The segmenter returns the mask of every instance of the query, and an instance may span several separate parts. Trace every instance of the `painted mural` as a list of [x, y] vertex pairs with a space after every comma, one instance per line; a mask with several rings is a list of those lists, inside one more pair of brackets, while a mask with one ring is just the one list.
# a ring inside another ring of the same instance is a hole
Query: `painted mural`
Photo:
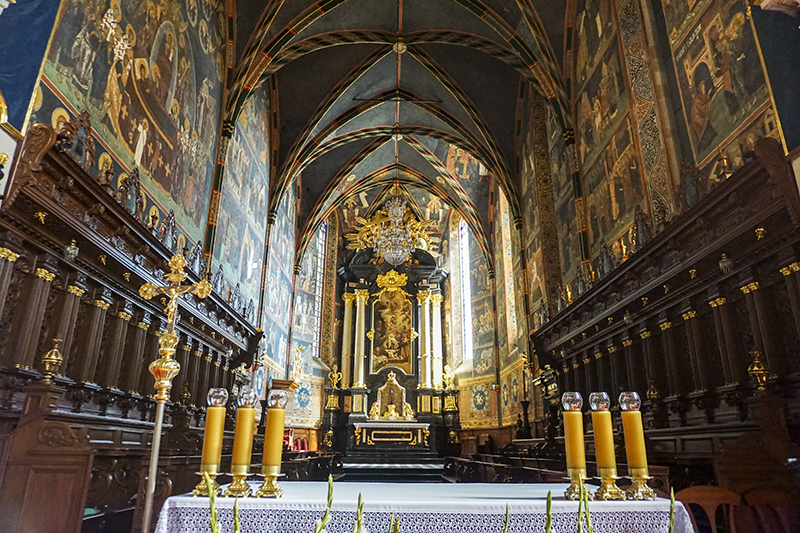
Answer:
[[520, 412], [519, 400], [521, 399], [521, 374], [517, 364], [501, 373], [501, 381], [500, 385], [501, 391], [500, 397], [501, 406], [502, 426], [512, 425], [516, 420], [516, 414]]
[[612, 3], [612, 0], [578, 0], [577, 10], [578, 16], [576, 27], [576, 52], [575, 64], [576, 80], [579, 86], [583, 85], [599, 60], [612, 38], [616, 35]]
[[493, 376], [491, 377], [483, 377], [463, 379], [459, 381], [459, 412], [462, 428], [469, 428], [492, 427], [497, 426], [497, 394], [492, 390]]
[[608, 136], [614, 131], [628, 111], [628, 97], [622, 73], [620, 53], [616, 37], [594, 70], [584, 88], [576, 98], [576, 115], [579, 156], [583, 166], [590, 165], [602, 149]]
[[584, 178], [589, 224], [589, 241], [592, 255], [598, 253], [603, 242], [612, 244], [622, 231], [632, 224], [637, 205], [646, 211], [643, 180], [636, 152], [631, 135], [630, 121], [626, 120], [622, 128], [615, 133], [594, 165], [584, 172]]
[[488, 271], [489, 267], [488, 262], [471, 231], [467, 231], [469, 235], [470, 273], [470, 282], [472, 309], [473, 367], [475, 375], [494, 372], [495, 327], [494, 306], [492, 294], [492, 286]]
[[[718, 155], [719, 146], [727, 144], [742, 133], [768, 106], [769, 96], [765, 77], [750, 22], [747, 17], [747, 3], [740, 0], [714, 0], [698, 10], [696, 16], [687, 15], [686, 21], [691, 21], [679, 40], [674, 41], [672, 52], [682, 103], [683, 113], [688, 131], [695, 164], [701, 168]], [[664, 9], [669, 23], [669, 14]]]
[[[510, 208], [504, 192], [499, 191], [500, 219], [502, 246], [502, 269], [504, 273], [504, 281], [502, 285], [498, 284], [498, 293], [504, 292], [505, 298], [505, 321], [510, 354], [517, 345], [518, 317], [518, 308], [516, 298], [516, 288], [518, 284], [516, 275], [519, 271], [519, 261], [517, 253], [512, 253], [512, 229]], [[519, 251], [519, 245], [514, 249]]]
[[42, 63], [61, 3], [53, 0], [31, 0], [7, 6], [0, 17], [0, 34], [2, 38], [0, 49], [0, 122], [5, 111], [7, 122], [23, 134], [29, 107], [39, 92], [35, 92]]
[[[195, 240], [202, 237], [207, 213], [217, 136], [225, 61], [222, 49], [227, 40], [224, 2], [213, 0], [182, 2], [172, 0], [104, 1], [70, 0], [61, 18], [45, 63], [43, 81], [72, 116], [85, 109], [90, 113], [100, 143], [128, 172], [138, 166], [144, 188], [165, 211], [174, 210], [177, 223]], [[43, 109], [44, 114], [59, 114], [59, 108]]]
[[[527, 279], [530, 309], [534, 311], [543, 305], [545, 297], [544, 285], [539, 211], [533, 150], [533, 139], [529, 121], [526, 121], [520, 159], [522, 163], [521, 176], [522, 204], [522, 218], [526, 236], [525, 249], [527, 269]], [[534, 327], [538, 327], [538, 322], [534, 319]], [[534, 317], [538, 316], [538, 312], [534, 312]], [[563, 166], [567, 163], [564, 157]], [[563, 189], [568, 192], [565, 184]]]
[[498, 356], [501, 364], [508, 359], [510, 349], [510, 345], [514, 341], [509, 339], [507, 317], [509, 311], [506, 291], [504, 287], [509, 281], [506, 276], [502, 235], [502, 207], [498, 206], [494, 209], [493, 218], [493, 250], [495, 270], [495, 275], [496, 297], [495, 297], [497, 317], [497, 346]]
[[277, 367], [285, 369], [287, 362], [287, 348], [292, 289], [295, 241], [297, 184], [293, 182], [286, 190], [280, 202], [275, 222], [270, 232], [270, 241], [267, 264], [267, 276], [262, 325], [265, 335], [264, 341], [266, 355]]
[[218, 214], [213, 256], [215, 267], [222, 265], [224, 274], [231, 286], [238, 286], [247, 300], [259, 303], [263, 265], [268, 199], [269, 167], [268, 155], [269, 141], [269, 105], [263, 89], [256, 90], [244, 106], [229, 145]]

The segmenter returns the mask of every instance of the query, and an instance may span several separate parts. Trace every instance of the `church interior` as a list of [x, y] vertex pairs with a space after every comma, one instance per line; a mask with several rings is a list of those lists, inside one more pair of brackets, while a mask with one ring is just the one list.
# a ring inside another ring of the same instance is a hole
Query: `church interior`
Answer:
[[[597, 394], [604, 391], [611, 451], [622, 473], [637, 471], [625, 414], [640, 411], [644, 473], [616, 481], [668, 499], [672, 490], [693, 518], [686, 531], [715, 531], [716, 505], [726, 506], [725, 531], [799, 531], [800, 503], [800, 102], [797, 98], [800, 3], [795, 0], [13, 0], [0, 0], [0, 521], [9, 532], [141, 532], [166, 527], [159, 514], [171, 497], [209, 488], [196, 472], [218, 475], [222, 485], [261, 471], [272, 482], [350, 482], [539, 484], [603, 475]], [[215, 467], [209, 463], [211, 425], [218, 424]], [[574, 466], [575, 437], [589, 464]]]

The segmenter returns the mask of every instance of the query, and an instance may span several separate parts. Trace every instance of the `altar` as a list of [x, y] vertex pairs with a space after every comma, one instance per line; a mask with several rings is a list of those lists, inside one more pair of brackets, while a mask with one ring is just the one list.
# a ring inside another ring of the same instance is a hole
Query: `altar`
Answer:
[[[349, 533], [353, 530], [359, 493], [364, 497], [363, 533], [388, 531], [391, 514], [400, 518], [400, 532], [405, 533], [481, 533], [502, 531], [507, 505], [509, 514], [508, 533], [545, 533], [547, 492], [552, 491], [552, 533], [576, 533], [578, 502], [566, 500], [562, 497], [566, 484], [451, 484], [335, 483], [331, 519], [326, 528], [327, 533]], [[323, 482], [282, 482], [284, 496], [280, 499], [264, 499], [248, 498], [237, 500], [242, 533], [313, 533], [315, 522], [321, 518], [326, 507], [327, 484]], [[596, 501], [589, 504], [595, 533], [668, 533], [670, 500], [660, 498], [655, 501]], [[156, 533], [207, 533], [209, 529], [209, 499], [186, 496], [169, 497], [161, 511], [156, 529]], [[231, 532], [233, 499], [220, 497], [215, 500], [223, 533]], [[674, 533], [693, 533], [689, 514], [680, 502], [676, 502]]]
[[355, 449], [373, 449], [388, 450], [429, 448], [430, 424], [426, 423], [403, 421], [394, 422], [386, 421], [368, 421], [354, 424], [355, 440]]

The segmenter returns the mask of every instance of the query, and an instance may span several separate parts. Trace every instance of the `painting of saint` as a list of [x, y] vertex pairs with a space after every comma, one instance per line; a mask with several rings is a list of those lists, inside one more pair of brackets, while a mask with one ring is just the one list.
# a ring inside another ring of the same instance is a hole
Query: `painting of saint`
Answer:
[[752, 122], [766, 108], [769, 97], [764, 74], [750, 23], [747, 19], [747, 4], [741, 0], [713, 0], [696, 18], [694, 23], [685, 33], [685, 38], [674, 48], [673, 57], [690, 141], [696, 165], [700, 168], [716, 157], [721, 145], [725, 145]]
[[561, 269], [564, 279], [569, 279], [576, 273], [581, 260], [578, 238], [575, 202], [571, 198], [562, 204], [556, 211], [556, 222], [561, 260]]
[[698, 14], [708, 5], [710, 0], [662, 0], [663, 9], [670, 45], [674, 47], [686, 33], [687, 29], [691, 27]]
[[612, 4], [611, 0], [579, 0], [577, 11], [578, 15], [575, 28], [576, 48], [575, 71], [578, 88], [584, 84], [590, 73], [605, 50], [612, 37], [616, 35]]
[[[95, 134], [116, 161], [129, 170], [139, 167], [143, 190], [168, 212], [174, 210], [177, 226], [195, 242], [203, 237], [214, 163], [213, 159], [215, 136], [208, 133], [216, 131], [222, 91], [214, 61], [194, 51], [201, 50], [201, 37], [196, 23], [200, 15], [197, 2], [139, 0], [102, 2], [70, 0], [60, 16], [43, 69], [42, 85], [50, 88], [60, 102], [43, 113], [59, 107], [87, 110], [92, 118]], [[227, 26], [218, 26], [219, 18], [214, 15], [205, 30], [213, 43], [226, 41]], [[224, 13], [224, 3], [214, 3], [213, 10], [218, 13]]]
[[413, 373], [413, 342], [415, 337], [412, 325], [413, 305], [402, 290], [389, 291], [385, 289], [373, 304], [373, 329], [371, 367], [371, 372], [376, 373], [385, 366], [391, 366], [396, 367], [407, 374]]
[[590, 165], [598, 154], [611, 132], [613, 132], [626, 114], [628, 109], [628, 98], [621, 69], [620, 53], [615, 39], [593, 73], [577, 100], [577, 131], [579, 139], [578, 149], [580, 158], [584, 166]]

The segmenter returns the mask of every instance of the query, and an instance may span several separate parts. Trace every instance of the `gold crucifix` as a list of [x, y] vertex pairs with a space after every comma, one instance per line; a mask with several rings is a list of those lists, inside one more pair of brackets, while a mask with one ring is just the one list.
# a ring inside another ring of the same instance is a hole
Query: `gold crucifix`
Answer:
[[165, 403], [169, 399], [173, 380], [180, 370], [180, 364], [173, 358], [178, 341], [178, 337], [174, 329], [176, 320], [179, 296], [190, 292], [202, 299], [207, 297], [212, 291], [211, 283], [204, 279], [192, 285], [180, 285], [188, 277], [184, 271], [187, 261], [181, 254], [175, 254], [168, 262], [170, 272], [164, 276], [171, 285], [160, 287], [148, 282], [140, 287], [139, 293], [142, 298], [149, 300], [162, 293], [170, 299], [166, 302], [167, 324], [165, 331], [159, 336], [159, 352], [160, 358], [152, 362], [148, 367], [155, 380], [155, 388], [157, 392], [155, 399], [157, 403], [150, 461], [143, 515], [143, 531], [149, 531], [150, 518], [152, 510], [164, 413]]
[[157, 391], [155, 398], [158, 403], [168, 401], [173, 379], [180, 372], [180, 365], [173, 358], [178, 341], [178, 337], [174, 330], [177, 315], [178, 301], [180, 296], [187, 293], [192, 293], [202, 299], [207, 297], [211, 292], [212, 288], [209, 282], [204, 279], [194, 284], [188, 285], [180, 285], [189, 276], [183, 271], [187, 263], [183, 255], [177, 254], [170, 259], [168, 265], [171, 271], [164, 276], [170, 285], [159, 287], [149, 281], [140, 287], [139, 295], [147, 301], [160, 294], [165, 294], [169, 298], [165, 310], [167, 317], [167, 323], [166, 328], [159, 338], [159, 353], [162, 357], [149, 365], [149, 370], [155, 379], [155, 387]]

